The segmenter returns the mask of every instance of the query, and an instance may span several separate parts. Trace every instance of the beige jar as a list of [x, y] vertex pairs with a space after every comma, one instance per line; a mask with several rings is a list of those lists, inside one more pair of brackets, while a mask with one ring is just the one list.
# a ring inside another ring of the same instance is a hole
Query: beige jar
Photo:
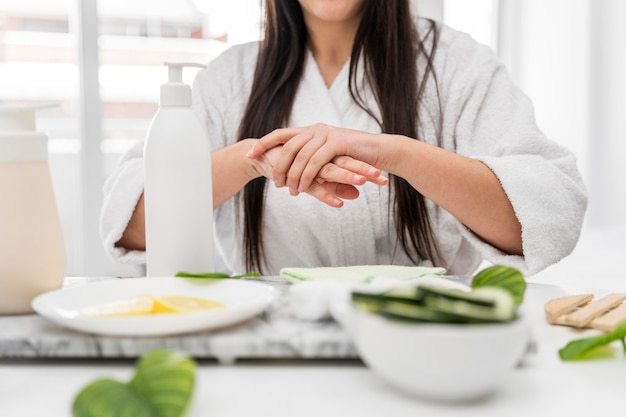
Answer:
[[35, 131], [35, 108], [25, 107], [0, 107], [0, 314], [17, 314], [32, 313], [31, 302], [36, 296], [48, 291], [60, 288], [64, 278], [66, 262], [64, 242], [47, 160], [47, 136]]

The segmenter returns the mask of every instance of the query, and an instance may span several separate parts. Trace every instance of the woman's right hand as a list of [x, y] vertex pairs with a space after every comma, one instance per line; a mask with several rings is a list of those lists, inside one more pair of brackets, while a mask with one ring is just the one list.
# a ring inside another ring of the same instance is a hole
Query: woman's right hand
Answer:
[[[357, 187], [369, 181], [381, 185], [385, 185], [387, 181], [381, 181], [380, 171], [368, 164], [347, 156], [338, 156], [322, 167], [313, 183], [305, 192], [332, 207], [343, 207], [343, 200], [352, 200], [358, 198], [359, 194]], [[260, 175], [273, 181], [273, 168], [280, 155], [282, 146], [277, 146], [266, 151], [262, 156], [250, 160], [255, 171]], [[294, 196], [299, 194], [291, 192]]]

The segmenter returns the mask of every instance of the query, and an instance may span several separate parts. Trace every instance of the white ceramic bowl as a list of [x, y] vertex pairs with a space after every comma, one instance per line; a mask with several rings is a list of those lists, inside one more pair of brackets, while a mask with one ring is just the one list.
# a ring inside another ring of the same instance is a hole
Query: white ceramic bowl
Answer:
[[375, 373], [392, 385], [404, 391], [426, 399], [440, 401], [466, 401], [489, 395], [514, 368], [523, 356], [530, 338], [530, 319], [523, 317], [503, 324], [452, 324], [408, 323], [391, 320], [353, 308], [351, 316], [352, 334], [362, 359]]

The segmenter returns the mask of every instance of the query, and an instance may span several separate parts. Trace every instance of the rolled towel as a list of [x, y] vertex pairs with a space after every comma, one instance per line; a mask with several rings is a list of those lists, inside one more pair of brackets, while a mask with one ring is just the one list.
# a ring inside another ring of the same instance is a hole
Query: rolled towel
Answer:
[[444, 268], [389, 265], [359, 265], [355, 266], [335, 267], [301, 268], [283, 268], [280, 272], [280, 276], [293, 283], [304, 281], [317, 280], [333, 280], [354, 282], [369, 283], [377, 277], [390, 277], [398, 280], [409, 279], [413, 279], [428, 276], [436, 276], [440, 277], [444, 275], [446, 271]]

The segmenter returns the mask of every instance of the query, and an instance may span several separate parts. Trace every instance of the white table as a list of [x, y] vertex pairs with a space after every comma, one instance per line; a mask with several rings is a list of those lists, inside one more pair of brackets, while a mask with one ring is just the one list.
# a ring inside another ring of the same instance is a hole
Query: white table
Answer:
[[[626, 408], [626, 358], [600, 362], [563, 363], [557, 358], [557, 350], [579, 335], [566, 328], [554, 328], [541, 321], [535, 328], [535, 336], [539, 342], [536, 353], [529, 355], [523, 365], [515, 370], [492, 396], [467, 404], [443, 404], [431, 403], [405, 395], [391, 388], [359, 362], [352, 360], [273, 361], [240, 362], [230, 365], [201, 362], [197, 372], [197, 386], [188, 417], [282, 417], [370, 416], [393, 417], [422, 417], [455, 416], [506, 417], [513, 416], [536, 417], [594, 417], [623, 415]], [[78, 391], [92, 380], [106, 376], [127, 380], [132, 376], [134, 362], [130, 361], [88, 360], [75, 361], [59, 360], [19, 360], [3, 359], [0, 363], [0, 417], [66, 417], [71, 415], [71, 403]], [[623, 264], [626, 251], [626, 232], [622, 230], [608, 233], [587, 233], [572, 256], [530, 280], [546, 284], [559, 284], [566, 292], [576, 293], [589, 287], [626, 292], [626, 273], [616, 275], [614, 266]]]
[[[471, 403], [455, 404], [432, 403], [406, 395], [391, 388], [363, 365], [353, 360], [263, 360], [225, 365], [201, 361], [197, 373], [197, 386], [188, 417], [266, 416], [270, 417], [337, 416], [457, 416], [594, 416], [623, 414], [626, 395], [626, 359], [623, 355], [615, 360], [596, 362], [564, 363], [557, 358], [557, 351], [569, 341], [580, 336], [568, 328], [551, 326], [542, 320], [541, 297], [532, 297], [536, 305], [528, 307], [538, 316], [534, 328], [535, 339], [539, 341], [536, 351], [502, 383], [499, 389], [491, 396]], [[71, 416], [71, 401], [80, 389], [94, 379], [106, 376], [128, 381], [133, 373], [133, 361], [34, 359], [2, 359], [0, 363], [0, 417], [25, 417], [36, 416], [59, 417]], [[577, 293], [581, 288], [548, 286], [541, 290], [542, 297], [549, 297], [560, 292]], [[601, 294], [610, 290], [597, 290]]]
[[[533, 365], [516, 370], [493, 396], [468, 404], [434, 404], [407, 396], [389, 387], [363, 366], [350, 363], [267, 363], [226, 365], [200, 364], [197, 374], [198, 382], [188, 417], [294, 416], [430, 416], [581, 416], [622, 415], [626, 385], [626, 362], [560, 364], [556, 362]], [[52, 417], [69, 416], [72, 400], [80, 388], [95, 378], [106, 376], [127, 380], [132, 373], [130, 364], [91, 362], [70, 363], [50, 362], [51, 363], [13, 364], [0, 364], [0, 412], [3, 417], [47, 416]]]

